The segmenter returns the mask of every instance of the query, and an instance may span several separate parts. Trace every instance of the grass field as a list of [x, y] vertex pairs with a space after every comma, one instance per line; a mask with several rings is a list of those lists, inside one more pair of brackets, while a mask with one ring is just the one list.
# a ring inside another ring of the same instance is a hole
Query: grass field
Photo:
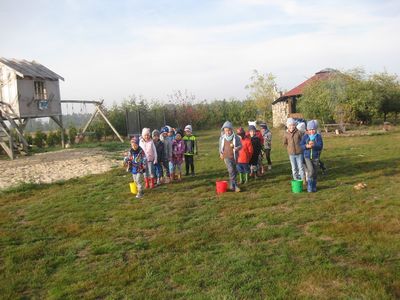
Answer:
[[[317, 193], [292, 194], [290, 188], [290, 167], [286, 152], [281, 145], [282, 132], [274, 131], [272, 158], [273, 170], [264, 177], [245, 186], [242, 193], [227, 193], [220, 196], [215, 196], [215, 180], [227, 177], [226, 169], [217, 154], [218, 131], [200, 132], [200, 154], [195, 158], [197, 177], [184, 178], [183, 182], [165, 185], [145, 193], [145, 197], [138, 201], [129, 191], [130, 176], [121, 168], [102, 175], [91, 176], [50, 185], [25, 185], [0, 193], [0, 298], [9, 299], [122, 299], [170, 299], [175, 298], [218, 299], [313, 298], [400, 299], [400, 130], [389, 133], [355, 137], [330, 136], [324, 138], [325, 148], [323, 159], [329, 169], [328, 175], [320, 177]], [[366, 182], [367, 188], [357, 191], [352, 187], [359, 182]]]

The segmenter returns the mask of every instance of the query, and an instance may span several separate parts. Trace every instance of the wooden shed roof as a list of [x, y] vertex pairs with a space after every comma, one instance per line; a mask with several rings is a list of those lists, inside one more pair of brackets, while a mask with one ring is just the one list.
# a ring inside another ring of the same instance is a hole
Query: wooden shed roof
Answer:
[[17, 75], [23, 78], [26, 76], [34, 78], [46, 79], [53, 80], [59, 80], [59, 79], [64, 81], [64, 78], [37, 62], [33, 61], [32, 62], [25, 60], [8, 59], [4, 58], [0, 58], [0, 62], [12, 69], [16, 71]]

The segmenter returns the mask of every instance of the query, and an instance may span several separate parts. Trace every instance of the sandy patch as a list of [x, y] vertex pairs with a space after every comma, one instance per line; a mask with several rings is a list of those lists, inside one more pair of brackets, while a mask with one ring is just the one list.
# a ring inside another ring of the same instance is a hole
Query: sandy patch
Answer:
[[0, 168], [1, 172], [0, 181], [0, 189], [16, 186], [22, 183], [50, 183], [61, 180], [65, 180], [77, 177], [87, 176], [86, 175], [103, 173], [117, 166], [121, 166], [121, 161], [110, 158], [110, 153], [94, 149], [66, 149], [64, 150], [37, 154], [25, 157], [21, 157], [12, 161], [8, 160], [4, 160], [0, 161]]

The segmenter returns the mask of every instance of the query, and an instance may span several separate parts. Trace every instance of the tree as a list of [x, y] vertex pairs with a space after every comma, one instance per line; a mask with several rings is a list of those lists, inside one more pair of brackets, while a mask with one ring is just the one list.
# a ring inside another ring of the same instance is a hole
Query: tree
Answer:
[[387, 121], [387, 115], [391, 113], [395, 113], [397, 115], [400, 111], [400, 86], [397, 75], [392, 75], [384, 72], [372, 75], [369, 81], [373, 94], [374, 99], [376, 99], [379, 113], [383, 114], [384, 121]]
[[250, 83], [244, 87], [250, 91], [248, 99], [253, 101], [258, 110], [257, 118], [264, 120], [270, 120], [272, 117], [272, 102], [278, 97], [278, 93], [276, 88], [275, 77], [272, 73], [261, 74], [257, 70], [253, 70], [253, 74], [250, 78]]
[[331, 75], [329, 79], [315, 81], [306, 86], [301, 97], [298, 102], [299, 111], [308, 119], [320, 119], [324, 123], [328, 123], [332, 122], [343, 123], [349, 120], [351, 115], [351, 109], [347, 103], [347, 85], [345, 76], [338, 72]]

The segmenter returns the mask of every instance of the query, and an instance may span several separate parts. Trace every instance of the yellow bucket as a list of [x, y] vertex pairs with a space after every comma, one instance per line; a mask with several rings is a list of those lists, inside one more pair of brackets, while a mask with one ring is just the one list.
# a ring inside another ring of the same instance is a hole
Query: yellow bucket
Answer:
[[135, 182], [131, 182], [130, 185], [130, 190], [132, 194], [137, 194], [137, 186]]

